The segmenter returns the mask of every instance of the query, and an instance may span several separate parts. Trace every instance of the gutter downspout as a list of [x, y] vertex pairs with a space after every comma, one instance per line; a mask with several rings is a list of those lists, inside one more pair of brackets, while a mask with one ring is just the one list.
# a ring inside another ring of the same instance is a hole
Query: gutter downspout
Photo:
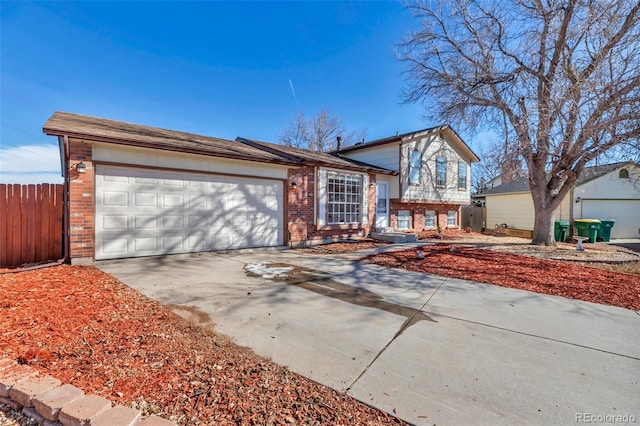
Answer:
[[69, 143], [68, 136], [64, 135], [63, 137], [58, 137], [61, 154], [61, 159], [62, 175], [64, 180], [63, 199], [64, 206], [63, 219], [63, 238], [64, 244], [63, 261], [66, 263], [70, 263], [70, 234], [69, 230], [70, 222], [70, 190], [68, 166], [69, 160]]

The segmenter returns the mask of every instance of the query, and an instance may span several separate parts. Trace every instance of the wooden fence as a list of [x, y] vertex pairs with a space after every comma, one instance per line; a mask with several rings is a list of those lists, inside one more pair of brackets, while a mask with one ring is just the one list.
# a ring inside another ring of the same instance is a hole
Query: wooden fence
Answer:
[[486, 225], [486, 207], [472, 206], [463, 206], [461, 210], [461, 223], [463, 229], [470, 228], [475, 232], [481, 232], [485, 229]]
[[0, 184], [0, 267], [13, 267], [21, 265], [61, 259], [63, 255], [63, 185], [45, 184], [31, 185], [7, 184]]

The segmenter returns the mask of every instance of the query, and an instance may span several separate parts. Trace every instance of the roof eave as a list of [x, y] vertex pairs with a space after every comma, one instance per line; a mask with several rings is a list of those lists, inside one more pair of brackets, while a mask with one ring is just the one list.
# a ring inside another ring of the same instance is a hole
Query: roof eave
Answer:
[[232, 154], [213, 152], [205, 150], [189, 149], [167, 146], [161, 146], [151, 143], [115, 138], [94, 135], [67, 131], [43, 127], [43, 133], [52, 136], [64, 136], [82, 139], [86, 139], [92, 141], [152, 149], [161, 149], [166, 151], [177, 152], [223, 158], [234, 159], [257, 162], [286, 165], [300, 165], [292, 161], [272, 159], [258, 159], [250, 155], [240, 154]]
[[342, 153], [360, 150], [392, 143], [399, 143], [403, 141], [400, 135], [389, 138], [385, 138], [380, 140], [374, 141], [359, 145], [354, 145], [343, 148], [337, 151], [332, 151], [332, 153]]

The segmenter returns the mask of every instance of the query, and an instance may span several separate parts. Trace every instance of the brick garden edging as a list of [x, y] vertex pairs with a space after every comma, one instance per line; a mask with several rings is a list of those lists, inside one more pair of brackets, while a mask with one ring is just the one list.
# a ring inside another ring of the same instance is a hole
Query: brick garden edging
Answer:
[[174, 422], [153, 415], [143, 420], [139, 410], [119, 405], [112, 406], [111, 402], [105, 398], [95, 395], [87, 395], [80, 389], [68, 384], [62, 384], [59, 380], [47, 375], [39, 375], [38, 371], [26, 365], [22, 365], [13, 360], [0, 358], [0, 404], [4, 404], [32, 419], [39, 425], [54, 426], [175, 426]]

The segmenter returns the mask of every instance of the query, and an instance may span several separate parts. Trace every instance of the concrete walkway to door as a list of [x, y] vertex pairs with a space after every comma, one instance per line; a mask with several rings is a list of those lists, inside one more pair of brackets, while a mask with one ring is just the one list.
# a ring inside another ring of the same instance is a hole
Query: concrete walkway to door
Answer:
[[[343, 391], [368, 404], [418, 425], [575, 424], [593, 416], [631, 416], [640, 423], [640, 314], [630, 310], [472, 282], [369, 265], [337, 257], [323, 257], [287, 251], [259, 250], [220, 254], [210, 253], [127, 260], [96, 265], [140, 292], [163, 303], [193, 306], [211, 315], [218, 331], [233, 337], [238, 344], [250, 347], [257, 353], [327, 386]], [[298, 279], [281, 281], [246, 275], [245, 264], [274, 261], [278, 266], [295, 265]]]

